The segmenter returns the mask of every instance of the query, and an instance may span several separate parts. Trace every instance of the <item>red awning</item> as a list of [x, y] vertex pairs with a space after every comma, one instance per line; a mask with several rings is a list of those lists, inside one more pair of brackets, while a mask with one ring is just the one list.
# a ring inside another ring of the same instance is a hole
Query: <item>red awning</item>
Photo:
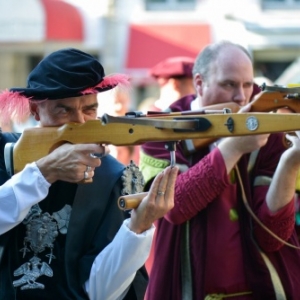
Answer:
[[57, 0], [41, 0], [45, 9], [45, 16], [46, 20], [45, 25], [45, 39], [49, 41], [49, 40], [60, 41], [83, 41], [84, 37], [83, 18], [79, 10], [74, 6], [70, 4], [63, 1]]
[[19, 1], [17, 8], [14, 1], [1, 1], [0, 7], [3, 12], [8, 11], [9, 14], [2, 13], [0, 16], [0, 42], [26, 42], [46, 42], [44, 41], [57, 42], [63, 41], [66, 42], [82, 42], [85, 40], [84, 31], [86, 19], [79, 8], [62, 0], [33, 0], [27, 1]]
[[205, 46], [212, 41], [210, 24], [158, 24], [148, 25], [130, 25], [130, 32], [127, 57], [125, 67], [127, 70], [134, 69], [147, 69], [151, 67], [167, 57], [176, 56], [185, 56], [196, 57], [199, 52]]

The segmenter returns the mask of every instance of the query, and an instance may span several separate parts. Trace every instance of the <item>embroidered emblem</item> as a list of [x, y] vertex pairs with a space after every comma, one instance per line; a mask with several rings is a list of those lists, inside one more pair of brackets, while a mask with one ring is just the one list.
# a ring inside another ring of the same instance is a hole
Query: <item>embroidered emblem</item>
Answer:
[[68, 228], [71, 211], [72, 209], [70, 205], [65, 205], [65, 207], [59, 211], [58, 212], [54, 212], [52, 216], [57, 222], [58, 228], [60, 232], [60, 233], [65, 234], [67, 233], [67, 228]]
[[121, 178], [123, 183], [122, 195], [126, 195], [139, 193], [143, 191], [144, 185], [144, 179], [142, 174], [137, 165], [131, 160], [130, 163], [125, 169]]
[[50, 248], [51, 252], [50, 259], [49, 263], [51, 263], [51, 259], [56, 257], [52, 256], [53, 243], [58, 234], [58, 228], [57, 224], [50, 215], [49, 213], [44, 213], [39, 216], [34, 218], [29, 221], [26, 227], [27, 231], [26, 233], [27, 235], [24, 239], [24, 248], [20, 250], [23, 252], [23, 257], [25, 257], [26, 253], [31, 251], [27, 248], [27, 243], [29, 243], [31, 249], [35, 255], [39, 253], [44, 251], [46, 247]]
[[43, 213], [38, 204], [36, 204], [31, 209], [23, 222], [26, 226], [26, 236], [24, 239], [24, 247], [19, 251], [23, 253], [23, 259], [29, 251], [33, 251], [34, 255], [28, 262], [24, 264], [14, 271], [14, 276], [18, 276], [23, 275], [23, 277], [13, 282], [14, 287], [22, 285], [21, 290], [30, 289], [43, 289], [44, 285], [35, 281], [40, 276], [45, 275], [49, 277], [53, 277], [53, 271], [49, 265], [44, 262], [40, 262], [41, 260], [37, 255], [49, 248], [51, 253], [44, 255], [49, 258], [48, 264], [51, 264], [52, 260], [56, 258], [53, 254], [54, 242], [59, 233], [66, 235], [71, 212], [71, 205], [65, 205], [60, 211], [52, 213], [52, 217], [48, 212]]
[[28, 261], [30, 262], [25, 263], [18, 268], [18, 269], [14, 271], [14, 276], [18, 276], [23, 275], [19, 280], [13, 281], [13, 285], [16, 287], [21, 286], [21, 290], [36, 289], [44, 289], [45, 286], [43, 284], [36, 282], [36, 279], [41, 276], [44, 275], [51, 277], [53, 276], [53, 272], [49, 265], [48, 264], [44, 262], [40, 263], [40, 259], [38, 257], [34, 256]]

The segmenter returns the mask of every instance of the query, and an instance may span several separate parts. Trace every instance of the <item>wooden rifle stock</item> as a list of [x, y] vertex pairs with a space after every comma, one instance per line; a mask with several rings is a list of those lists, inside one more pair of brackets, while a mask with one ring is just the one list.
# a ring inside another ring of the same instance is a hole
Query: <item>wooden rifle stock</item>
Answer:
[[[287, 88], [278, 86], [272, 87], [263, 86], [263, 90], [251, 103], [251, 112], [271, 112], [282, 108], [286, 108], [295, 113], [300, 113], [300, 88]], [[194, 153], [198, 150], [210, 144], [217, 139], [214, 138], [200, 138], [202, 139], [185, 140], [181, 140], [184, 148], [185, 154], [190, 155]], [[119, 208], [124, 210], [136, 208], [147, 193], [141, 193], [134, 195], [127, 195], [119, 198], [118, 202], [119, 204]], [[237, 104], [233, 102], [222, 103], [201, 108], [202, 113], [214, 113], [226, 109], [230, 109], [232, 113], [237, 113], [241, 107]], [[173, 113], [177, 115], [181, 113]]]
[[[146, 142], [167, 141], [206, 139], [214, 140], [221, 137], [259, 134], [277, 132], [295, 131], [300, 129], [300, 115], [290, 114], [278, 114], [224, 113], [220, 114], [220, 105], [207, 107], [201, 112], [182, 112], [173, 114], [159, 115], [152, 117], [139, 117], [135, 118], [121, 117], [108, 117], [106, 121], [102, 120], [91, 120], [83, 124], [75, 123], [69, 123], [59, 127], [45, 127], [25, 129], [20, 138], [14, 146], [13, 151], [13, 165], [14, 173], [18, 173], [24, 168], [26, 164], [37, 160], [47, 155], [56, 148], [65, 143], [79, 144], [85, 143], [108, 144], [112, 144], [116, 146], [135, 145], [139, 145]], [[267, 91], [262, 93], [258, 99], [253, 102], [253, 107], [260, 107], [261, 110], [268, 111], [284, 107], [287, 107], [296, 112], [300, 112], [299, 105], [298, 87], [297, 91], [290, 92], [295, 89], [282, 89], [272, 91], [273, 96]], [[247, 128], [249, 118], [256, 119], [259, 125], [256, 129]], [[236, 104], [224, 103], [223, 107], [236, 111], [237, 107]], [[183, 125], [186, 127], [179, 127]]]
[[276, 111], [281, 108], [288, 108], [292, 112], [296, 113], [300, 113], [300, 88], [288, 88], [277, 86], [272, 87], [266, 87], [255, 99], [251, 101], [251, 112], [267, 112]]
[[[300, 113], [300, 87], [289, 88], [278, 86], [270, 87], [266, 86], [262, 86], [262, 91], [255, 99], [251, 101], [251, 107], [250, 112], [268, 112], [277, 111], [278, 109], [287, 108], [292, 112], [296, 113]], [[196, 152], [200, 149], [210, 144], [216, 140], [211, 138], [209, 139], [202, 139], [186, 140], [182, 141], [184, 151], [186, 155], [190, 155]], [[212, 109], [210, 110], [229, 108], [233, 113], [237, 113], [241, 107], [237, 104], [233, 102], [217, 104], [215, 109], [214, 105], [207, 107], [207, 110]], [[206, 110], [205, 106], [202, 110]]]
[[[190, 155], [196, 152], [200, 149], [212, 143], [215, 139], [213, 138], [203, 138], [201, 139], [197, 139], [189, 140], [187, 139], [182, 141], [183, 148], [186, 155]], [[233, 102], [229, 102], [227, 103], [222, 103], [214, 105], [203, 107], [202, 109], [206, 114], [215, 113], [218, 111], [219, 113], [223, 111], [223, 113], [226, 113], [228, 109], [232, 113], [237, 113], [241, 108], [237, 103]]]

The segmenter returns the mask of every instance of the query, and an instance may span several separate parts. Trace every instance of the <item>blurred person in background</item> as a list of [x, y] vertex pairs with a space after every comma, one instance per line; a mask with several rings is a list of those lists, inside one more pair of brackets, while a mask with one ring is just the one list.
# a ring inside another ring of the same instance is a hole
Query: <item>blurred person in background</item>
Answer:
[[168, 108], [172, 103], [181, 98], [190, 94], [194, 94], [195, 90], [193, 82], [193, 78], [192, 71], [194, 63], [194, 59], [190, 57], [180, 56], [175, 57], [170, 57], [160, 62], [156, 65], [151, 68], [149, 72], [151, 76], [155, 79], [159, 87], [159, 99], [156, 100], [154, 104], [154, 109], [160, 110], [164, 110]]
[[[130, 91], [129, 89], [125, 89], [121, 87], [117, 87], [111, 91], [104, 92], [105, 96], [98, 99], [99, 105], [98, 111], [97, 112], [99, 118], [105, 113], [114, 116], [123, 116], [132, 109], [132, 104]], [[119, 146], [109, 145], [110, 153], [113, 157], [118, 158], [116, 159], [126, 165], [130, 164], [131, 161], [134, 161], [137, 165], [138, 161], [138, 151], [134, 145], [126, 146]]]

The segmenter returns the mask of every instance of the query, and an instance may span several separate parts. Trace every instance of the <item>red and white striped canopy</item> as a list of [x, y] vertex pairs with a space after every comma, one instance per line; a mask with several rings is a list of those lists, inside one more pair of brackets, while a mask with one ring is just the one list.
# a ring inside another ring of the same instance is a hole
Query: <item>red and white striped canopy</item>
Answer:
[[69, 41], [82, 42], [84, 39], [84, 19], [80, 10], [76, 7], [66, 2], [59, 0], [0, 0], [0, 43], [6, 42], [32, 42], [55, 41]]

